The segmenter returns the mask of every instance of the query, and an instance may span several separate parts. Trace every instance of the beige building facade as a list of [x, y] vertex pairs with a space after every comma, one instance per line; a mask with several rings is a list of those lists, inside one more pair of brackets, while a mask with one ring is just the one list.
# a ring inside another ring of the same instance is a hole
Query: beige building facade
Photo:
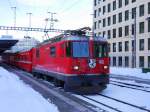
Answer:
[[[145, 67], [145, 68], [149, 67], [150, 69], [150, 0], [93, 0], [93, 12], [94, 10], [93, 22], [94, 34], [98, 36], [102, 36], [107, 39], [109, 43], [109, 47], [111, 62], [111, 66], [128, 67], [135, 67], [134, 63], [134, 59], [136, 59], [136, 66], [137, 68], [141, 68]], [[134, 45], [136, 45], [136, 53], [135, 52], [134, 47], [135, 49]], [[136, 39], [136, 44], [134, 42]]]

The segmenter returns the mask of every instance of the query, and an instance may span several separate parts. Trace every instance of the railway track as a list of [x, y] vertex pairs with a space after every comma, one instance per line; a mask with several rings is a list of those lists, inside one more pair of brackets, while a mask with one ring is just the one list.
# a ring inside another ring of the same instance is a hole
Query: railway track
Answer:
[[144, 79], [132, 76], [126, 76], [113, 74], [110, 74], [110, 78], [111, 78], [119, 80], [125, 80], [134, 81], [138, 83], [141, 83], [150, 85], [150, 79]]
[[[107, 101], [107, 99], [112, 100], [116, 102], [121, 103], [123, 105], [127, 106], [127, 107], [132, 109], [133, 111], [134, 112], [150, 112], [150, 110], [143, 107], [138, 106], [124, 101], [116, 99], [117, 98], [112, 98], [112, 97], [101, 94], [99, 94], [95, 97], [99, 97], [98, 96], [106, 99]], [[103, 106], [112, 110], [116, 112], [126, 112], [126, 111], [121, 109], [117, 107], [115, 107], [111, 105], [104, 103], [104, 99], [103, 101], [96, 99], [92, 96], [82, 95], [80, 95], [79, 98], [90, 101], [94, 102]], [[134, 109], [136, 110], [133, 110]]]
[[141, 110], [143, 110], [149, 112], [150, 112], [150, 110], [149, 109], [145, 109], [145, 108], [132, 104], [121, 100], [119, 100], [115, 98], [101, 94], [97, 94], [103, 97], [111, 99], [124, 104], [137, 108]]
[[115, 108], [112, 106], [110, 106], [106, 104], [96, 100], [88, 97], [89, 96], [81, 95], [83, 97], [87, 99], [97, 103], [104, 106], [117, 112], [124, 112], [120, 110], [116, 108]]
[[150, 89], [150, 87], [146, 86], [148, 87], [139, 85], [131, 84], [123, 82], [110, 80], [110, 83], [109, 84], [117, 86], [122, 87], [133, 89], [142, 91], [150, 93], [150, 90], [146, 90], [146, 89]]

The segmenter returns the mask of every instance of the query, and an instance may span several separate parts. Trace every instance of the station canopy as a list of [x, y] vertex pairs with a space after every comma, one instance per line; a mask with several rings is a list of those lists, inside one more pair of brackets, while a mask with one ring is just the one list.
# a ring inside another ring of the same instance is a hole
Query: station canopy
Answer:
[[12, 36], [4, 35], [0, 38], [0, 53], [1, 55], [4, 51], [8, 50], [18, 42], [18, 40], [13, 39]]

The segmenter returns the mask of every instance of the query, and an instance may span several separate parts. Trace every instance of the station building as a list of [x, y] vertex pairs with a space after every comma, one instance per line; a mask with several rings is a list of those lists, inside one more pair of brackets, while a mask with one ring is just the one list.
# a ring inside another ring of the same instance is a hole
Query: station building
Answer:
[[[150, 67], [150, 0], [93, 0], [93, 13], [94, 11], [93, 21], [94, 35], [101, 36], [102, 36], [107, 39], [109, 43], [109, 47], [111, 62], [111, 66], [126, 67], [138, 67], [136, 68]], [[135, 62], [134, 64], [134, 59], [136, 60]]]

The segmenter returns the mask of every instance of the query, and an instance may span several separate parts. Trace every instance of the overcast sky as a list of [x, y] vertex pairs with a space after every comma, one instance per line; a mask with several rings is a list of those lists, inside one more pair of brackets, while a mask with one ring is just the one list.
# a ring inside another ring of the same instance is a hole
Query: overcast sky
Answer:
[[[89, 14], [92, 14], [92, 1], [94, 0], [0, 0], [0, 15], [1, 13], [0, 25], [11, 26], [13, 26], [14, 22], [14, 14], [12, 9], [10, 8], [15, 6], [17, 8], [16, 15], [16, 26], [29, 26], [29, 17], [26, 13], [30, 12], [33, 13], [32, 16], [31, 26], [34, 27], [39, 27], [43, 28], [45, 27], [45, 23], [44, 19], [49, 17], [48, 11], [58, 13], [54, 16], [59, 20], [57, 21], [59, 22], [55, 23], [55, 28], [66, 30], [64, 29], [74, 29], [86, 26], [90, 26], [91, 28], [92, 20], [92, 16]], [[15, 37], [16, 38], [21, 38], [25, 35], [27, 35], [28, 34], [25, 32], [15, 32], [7, 31], [9, 32], [4, 31], [0, 31], [1, 36], [2, 35], [7, 34], [12, 35], [12, 33]], [[40, 37], [44, 34], [35, 32], [33, 33], [28, 33], [29, 35], [33, 36], [39, 40], [41, 40], [41, 38]], [[48, 23], [47, 27], [48, 29], [50, 25]]]

